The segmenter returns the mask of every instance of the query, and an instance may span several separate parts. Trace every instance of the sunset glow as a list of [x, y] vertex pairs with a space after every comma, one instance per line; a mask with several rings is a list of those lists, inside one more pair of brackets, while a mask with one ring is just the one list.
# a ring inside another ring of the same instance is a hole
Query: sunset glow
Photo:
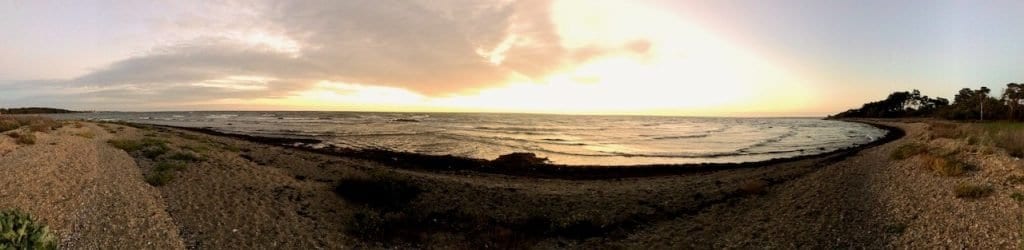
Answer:
[[[838, 8], [821, 3], [807, 5], [813, 8], [850, 10], [849, 18], [814, 26], [829, 13], [801, 12], [758, 3], [710, 3], [679, 1], [607, 1], [555, 0], [551, 1], [421, 1], [362, 4], [357, 1], [304, 1], [274, 4], [265, 2], [135, 3], [93, 14], [77, 13], [80, 18], [116, 26], [89, 34], [65, 34], [106, 40], [68, 44], [77, 51], [60, 51], [79, 60], [65, 60], [57, 55], [25, 54], [33, 43], [52, 42], [52, 38], [23, 27], [36, 25], [43, 30], [82, 29], [79, 23], [50, 17], [51, 23], [23, 19], [5, 24], [24, 34], [0, 51], [11, 56], [0, 59], [17, 67], [8, 69], [0, 80], [9, 93], [0, 104], [22, 106], [64, 106], [89, 110], [314, 110], [632, 114], [738, 116], [820, 115], [842, 110], [890, 90], [892, 84], [944, 93], [967, 81], [1001, 84], [1020, 74], [998, 67], [970, 70], [948, 70], [949, 65], [936, 65], [935, 57], [961, 58], [969, 54], [980, 58], [944, 61], [998, 62], [997, 55], [1015, 54], [1008, 51], [956, 52], [974, 48], [1002, 48], [999, 44], [983, 46], [954, 41], [918, 44], [912, 33], [896, 38], [881, 36], [855, 43], [848, 36], [871, 37], [870, 21], [858, 13], [877, 12], [874, 7]], [[988, 10], [966, 8], [961, 14], [993, 19], [1000, 15], [982, 15]], [[6, 9], [32, 10], [49, 8], [45, 5], [15, 4]], [[910, 27], [921, 24], [895, 16], [888, 23]], [[990, 32], [983, 29], [953, 26], [954, 32]], [[977, 70], [992, 70], [986, 79], [972, 79]], [[904, 46], [863, 51], [861, 46]], [[941, 32], [945, 29], [925, 26], [921, 32]], [[822, 36], [845, 26], [848, 32]]]

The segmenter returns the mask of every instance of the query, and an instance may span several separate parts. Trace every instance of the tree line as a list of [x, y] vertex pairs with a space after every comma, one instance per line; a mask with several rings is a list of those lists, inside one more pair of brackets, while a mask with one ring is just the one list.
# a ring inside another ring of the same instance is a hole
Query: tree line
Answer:
[[955, 96], [952, 102], [944, 98], [932, 98], [922, 94], [917, 90], [891, 93], [886, 99], [865, 104], [860, 109], [852, 109], [829, 117], [832, 118], [894, 118], [917, 117], [932, 117], [956, 120], [1024, 120], [1024, 111], [1022, 103], [1024, 99], [1024, 84], [1009, 83], [1000, 95], [993, 95], [992, 90], [984, 86], [978, 89], [962, 88]]
[[69, 110], [53, 108], [37, 107], [27, 107], [25, 108], [0, 108], [0, 114], [46, 114], [69, 113], [78, 113], [77, 111], [73, 111]]

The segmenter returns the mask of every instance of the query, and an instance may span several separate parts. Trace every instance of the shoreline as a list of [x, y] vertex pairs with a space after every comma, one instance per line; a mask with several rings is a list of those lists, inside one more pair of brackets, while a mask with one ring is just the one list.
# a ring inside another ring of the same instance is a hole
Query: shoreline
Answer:
[[[501, 173], [524, 168], [508, 168], [486, 171], [431, 168], [426, 169], [394, 164], [411, 159], [379, 161], [275, 145], [286, 139], [260, 142], [170, 127], [68, 121], [59, 129], [33, 132], [37, 140], [34, 144], [19, 144], [10, 134], [31, 132], [27, 126], [0, 136], [0, 170], [9, 173], [0, 177], [0, 191], [0, 208], [22, 209], [52, 228], [64, 248], [145, 248], [149, 246], [171, 249], [276, 246], [282, 248], [529, 248], [589, 249], [602, 248], [646, 249], [711, 248], [1009, 248], [1021, 242], [1019, 208], [1023, 203], [1012, 196], [1024, 191], [1024, 170], [1020, 162], [999, 149], [972, 144], [940, 123], [898, 120], [853, 120], [895, 128], [904, 133], [860, 148], [802, 159], [790, 159], [761, 167], [652, 172], [640, 172], [634, 167], [617, 168], [636, 178], [606, 176], [617, 172], [596, 168], [586, 173], [533, 170], [511, 175]], [[932, 168], [937, 157], [967, 162], [974, 166], [955, 176], [942, 175]], [[991, 189], [989, 193], [965, 198], [953, 190], [966, 183]], [[930, 149], [910, 158], [896, 158], [895, 153], [915, 145], [926, 145]]]
[[887, 131], [886, 135], [869, 143], [822, 153], [785, 158], [776, 158], [762, 161], [734, 163], [657, 164], [635, 165], [572, 165], [541, 163], [537, 164], [531, 163], [517, 164], [511, 166], [490, 160], [448, 155], [432, 155], [376, 149], [359, 150], [334, 147], [314, 148], [307, 145], [321, 143], [321, 140], [308, 138], [292, 138], [257, 136], [218, 131], [207, 127], [203, 128], [123, 122], [117, 123], [135, 127], [151, 126], [178, 129], [211, 135], [227, 137], [267, 145], [278, 146], [338, 157], [348, 157], [373, 161], [393, 167], [403, 169], [438, 172], [472, 172], [547, 179], [586, 180], [653, 177], [711, 172], [724, 170], [756, 168], [807, 160], [818, 160], [824, 163], [840, 161], [865, 149], [885, 144], [902, 138], [907, 133], [900, 128], [862, 120], [841, 120], [845, 122], [861, 123]]

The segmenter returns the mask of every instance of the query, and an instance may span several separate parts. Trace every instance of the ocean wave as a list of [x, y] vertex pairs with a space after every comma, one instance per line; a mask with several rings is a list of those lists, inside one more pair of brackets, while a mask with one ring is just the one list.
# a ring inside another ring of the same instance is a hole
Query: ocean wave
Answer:
[[687, 135], [667, 136], [654, 137], [650, 139], [657, 140], [671, 140], [684, 139], [705, 138], [711, 135], [712, 134], [698, 134], [696, 135]]

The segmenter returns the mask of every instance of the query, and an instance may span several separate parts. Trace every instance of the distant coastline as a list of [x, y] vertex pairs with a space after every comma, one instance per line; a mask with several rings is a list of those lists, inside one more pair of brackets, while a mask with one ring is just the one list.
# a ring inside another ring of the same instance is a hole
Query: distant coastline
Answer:
[[20, 108], [0, 108], [0, 114], [58, 114], [81, 113], [89, 113], [84, 111], [76, 111], [56, 108], [38, 107], [24, 107]]

